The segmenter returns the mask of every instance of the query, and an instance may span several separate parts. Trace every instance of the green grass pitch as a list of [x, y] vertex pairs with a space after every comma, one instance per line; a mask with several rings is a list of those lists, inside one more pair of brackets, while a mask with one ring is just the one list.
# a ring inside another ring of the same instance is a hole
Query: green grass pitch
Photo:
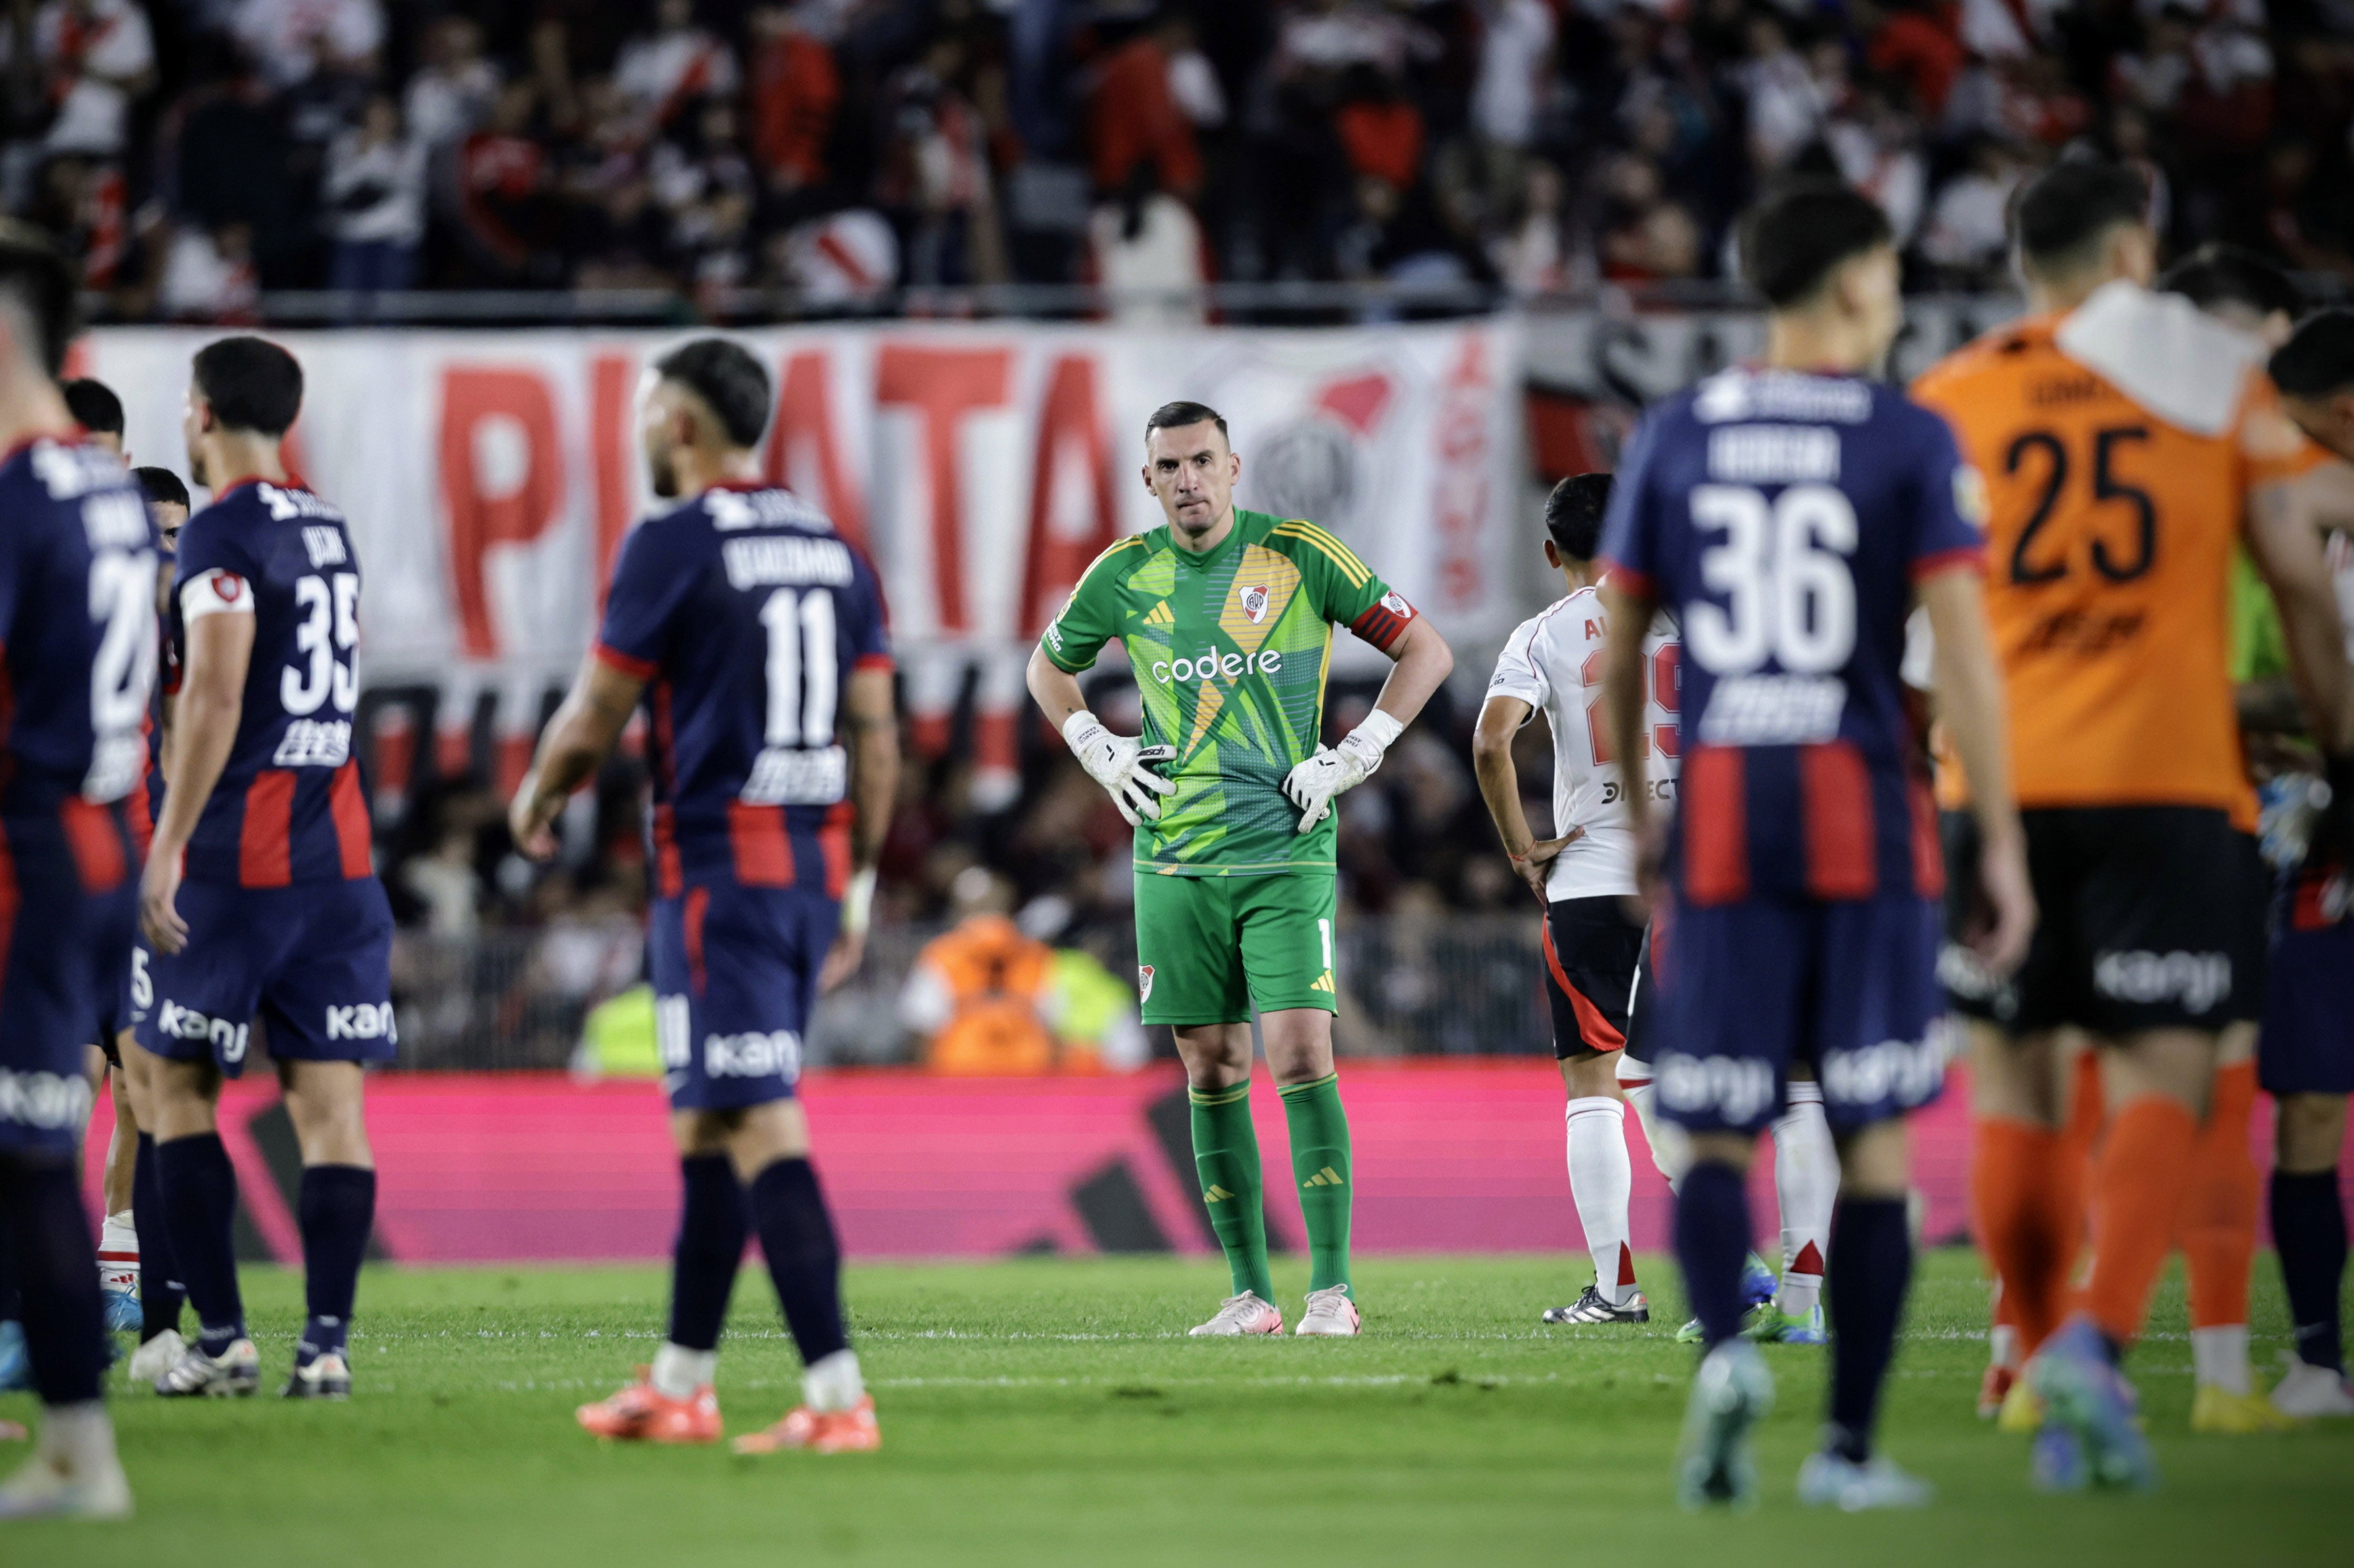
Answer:
[[[649, 1357], [663, 1325], [663, 1276], [655, 1268], [372, 1270], [363, 1281], [350, 1404], [163, 1401], [118, 1390], [114, 1407], [141, 1515], [126, 1526], [51, 1523], [0, 1529], [0, 1564], [192, 1566], [690, 1563], [1491, 1564], [1978, 1564], [2348, 1563], [2354, 1548], [2354, 1423], [2260, 1438], [2189, 1436], [2190, 1357], [2179, 1281], [2168, 1283], [2135, 1366], [2168, 1479], [2158, 1498], [2039, 1498], [2027, 1491], [2025, 1440], [2000, 1437], [1971, 1414], [1983, 1358], [1984, 1292], [1969, 1255], [1925, 1255], [1889, 1396], [1884, 1446], [1944, 1489], [1927, 1515], [1824, 1516], [1797, 1509], [1791, 1481], [1820, 1419], [1822, 1351], [1771, 1349], [1781, 1399], [1760, 1436], [1763, 1505], [1749, 1517], [1685, 1518], [1671, 1507], [1669, 1475], [1691, 1355], [1673, 1343], [1672, 1288], [1647, 1330], [1543, 1329], [1536, 1312], [1574, 1294], [1583, 1264], [1533, 1257], [1381, 1259], [1358, 1266], [1367, 1331], [1359, 1341], [1205, 1341], [1182, 1336], [1225, 1293], [1224, 1269], [1202, 1261], [1100, 1259], [854, 1267], [846, 1286], [886, 1439], [880, 1455], [739, 1460], [721, 1450], [602, 1446], [574, 1428], [570, 1412]], [[766, 1425], [795, 1400], [799, 1367], [758, 1266], [742, 1277], [719, 1384], [732, 1431]], [[248, 1275], [249, 1300], [269, 1376], [280, 1379], [299, 1318], [299, 1280], [267, 1268]], [[2271, 1258], [2257, 1264], [2256, 1358], [2267, 1370], [2286, 1330]], [[1296, 1261], [1277, 1270], [1289, 1316], [1305, 1282]], [[29, 1399], [9, 1396], [0, 1416], [30, 1421]]]

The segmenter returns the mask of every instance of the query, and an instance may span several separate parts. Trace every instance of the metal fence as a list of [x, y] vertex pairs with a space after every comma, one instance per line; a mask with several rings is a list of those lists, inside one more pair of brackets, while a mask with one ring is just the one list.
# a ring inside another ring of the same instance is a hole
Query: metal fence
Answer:
[[[395, 939], [394, 984], [400, 1035], [399, 1069], [481, 1071], [564, 1068], [576, 1059], [588, 1011], [642, 979], [644, 938], [636, 922], [559, 923], [535, 929], [491, 929], [462, 938], [403, 932]], [[1549, 1027], [1542, 991], [1538, 916], [1405, 916], [1346, 922], [1339, 940], [1341, 1007], [1335, 1046], [1354, 1055], [1534, 1054], [1549, 1050]], [[899, 1022], [898, 998], [917, 954], [938, 927], [889, 927], [874, 932], [862, 974], [818, 1007], [805, 1045], [812, 1065], [886, 1065], [914, 1061], [921, 1044]], [[1154, 1030], [1155, 1053], [1172, 1052], [1166, 1030]]]

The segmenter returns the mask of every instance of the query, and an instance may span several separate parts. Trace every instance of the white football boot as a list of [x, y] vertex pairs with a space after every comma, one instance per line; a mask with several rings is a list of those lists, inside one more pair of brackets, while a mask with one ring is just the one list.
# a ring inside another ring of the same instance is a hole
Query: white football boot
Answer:
[[157, 1394], [168, 1397], [220, 1396], [249, 1396], [259, 1389], [259, 1352], [249, 1338], [241, 1338], [231, 1343], [217, 1358], [206, 1354], [199, 1345], [190, 1345], [176, 1362], [154, 1383]]
[[132, 1383], [152, 1385], [172, 1369], [185, 1355], [188, 1346], [177, 1330], [168, 1329], [136, 1347], [128, 1362], [127, 1374]]
[[2354, 1384], [2346, 1376], [2328, 1368], [2309, 1364], [2289, 1353], [2283, 1353], [2284, 1375], [2270, 1395], [2273, 1406], [2284, 1415], [2303, 1418], [2354, 1416]]
[[1306, 1310], [1293, 1331], [1296, 1336], [1355, 1337], [1360, 1333], [1360, 1314], [1350, 1296], [1349, 1286], [1341, 1285], [1309, 1293], [1306, 1298]]
[[1190, 1330], [1189, 1336], [1227, 1337], [1257, 1334], [1281, 1334], [1282, 1319], [1279, 1310], [1249, 1290], [1225, 1300], [1211, 1319]]
[[0, 1520], [43, 1517], [122, 1519], [133, 1513], [132, 1494], [115, 1451], [112, 1431], [101, 1403], [95, 1402], [44, 1411], [37, 1455], [0, 1486]]
[[1831, 1506], [1847, 1512], [1927, 1507], [1936, 1497], [1935, 1486], [1905, 1471], [1883, 1457], [1876, 1456], [1860, 1465], [1832, 1453], [1818, 1452], [1804, 1460], [1797, 1481], [1800, 1502], [1808, 1506]]

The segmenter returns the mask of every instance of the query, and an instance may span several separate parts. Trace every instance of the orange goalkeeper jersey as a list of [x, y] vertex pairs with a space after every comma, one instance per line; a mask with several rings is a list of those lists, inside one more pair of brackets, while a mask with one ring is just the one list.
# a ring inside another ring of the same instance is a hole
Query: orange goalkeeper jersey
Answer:
[[[2036, 317], [1996, 330], [1929, 370], [1912, 388], [1916, 400], [1946, 416], [1988, 485], [1987, 606], [2005, 683], [2016, 793], [2021, 807], [2165, 804], [2221, 808], [2253, 828], [2255, 803], [2243, 764], [2229, 673], [2229, 566], [2253, 489], [2293, 474], [2304, 445], [2253, 358], [2199, 365], [2189, 376], [2234, 379], [2194, 391], [2211, 412], [2210, 434], [2161, 416], [2061, 346], [2062, 317]], [[1958, 768], [1940, 768], [1943, 804], [1967, 803]]]

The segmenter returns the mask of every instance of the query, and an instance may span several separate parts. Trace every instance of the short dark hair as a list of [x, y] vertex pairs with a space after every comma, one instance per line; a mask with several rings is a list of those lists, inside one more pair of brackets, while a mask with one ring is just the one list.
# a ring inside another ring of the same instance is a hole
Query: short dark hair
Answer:
[[766, 369], [748, 350], [729, 340], [716, 336], [696, 339], [668, 354], [655, 364], [659, 377], [675, 382], [696, 394], [714, 413], [731, 444], [741, 449], [756, 445], [769, 424], [772, 386]]
[[2337, 307], [2315, 313], [2300, 323], [2290, 339], [2274, 353], [2269, 363], [2270, 375], [2280, 391], [2290, 396], [2318, 398], [2354, 389], [2354, 309]]
[[304, 387], [302, 371], [294, 357], [282, 347], [255, 335], [238, 335], [218, 340], [197, 351], [192, 368], [194, 386], [211, 406], [215, 418], [227, 429], [254, 432], [270, 438], [281, 437], [299, 416]]
[[1148, 417], [1145, 431], [1147, 440], [1154, 429], [1182, 428], [1204, 422], [1214, 423], [1222, 437], [1231, 444], [1227, 422], [1217, 411], [1200, 402], [1180, 399], [1162, 404]]
[[2243, 305], [2266, 317], [2277, 312], [2295, 318], [2305, 305], [2301, 291], [2285, 271], [2243, 247], [2211, 241], [2168, 268], [2156, 281], [2158, 290], [2182, 295], [2203, 309], [2224, 303]]
[[56, 378], [62, 369], [68, 346], [80, 327], [75, 274], [52, 238], [46, 232], [18, 220], [0, 218], [0, 295], [12, 299], [26, 310], [36, 341], [28, 345], [48, 376]]
[[2146, 224], [2148, 213], [2148, 186], [2138, 171], [2098, 157], [2074, 156], [2062, 158], [2031, 180], [2020, 194], [2013, 213], [2014, 236], [2022, 260], [2031, 268], [2044, 269], [2075, 260], [2102, 237], [2117, 226]]
[[1777, 310], [1791, 307], [1811, 298], [1838, 266], [1854, 257], [1893, 243], [1893, 232], [1884, 211], [1867, 196], [1836, 179], [1813, 178], [1792, 181], [1764, 197], [1744, 216], [1740, 227], [1740, 253], [1744, 280]]
[[140, 484], [147, 502], [153, 504], [175, 504], [185, 508], [190, 506], [190, 494], [185, 484], [175, 472], [163, 467], [144, 466], [133, 469], [132, 477]]
[[79, 425], [87, 431], [122, 436], [125, 428], [124, 409], [119, 397], [104, 384], [92, 378], [78, 378], [64, 382], [61, 390], [69, 411]]
[[1545, 503], [1544, 520], [1547, 532], [1558, 553], [1571, 559], [1588, 562], [1596, 555], [1603, 519], [1612, 492], [1613, 477], [1607, 472], [1592, 472], [1565, 477], [1553, 487]]

